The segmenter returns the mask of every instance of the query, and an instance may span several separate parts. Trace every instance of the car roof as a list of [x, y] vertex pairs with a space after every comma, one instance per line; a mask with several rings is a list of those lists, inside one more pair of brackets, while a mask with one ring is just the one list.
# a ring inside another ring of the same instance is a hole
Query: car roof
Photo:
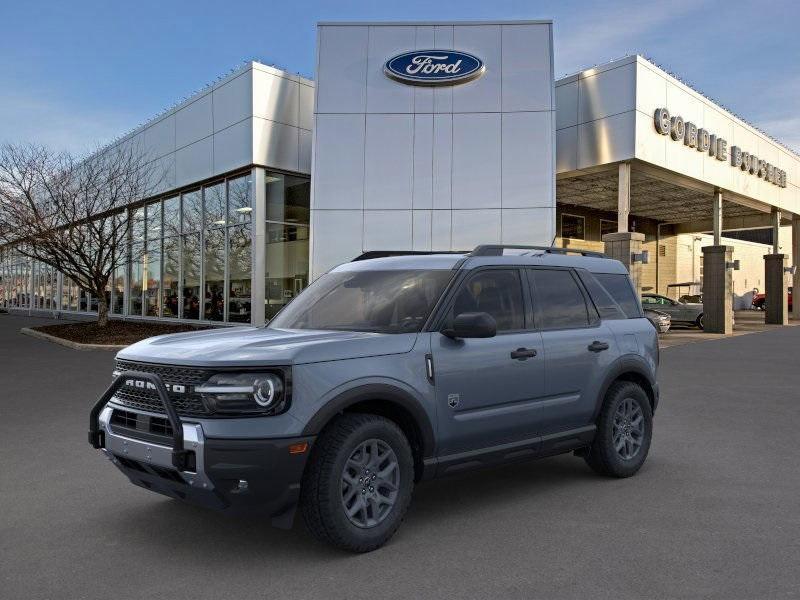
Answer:
[[474, 256], [468, 253], [414, 254], [362, 259], [340, 265], [332, 270], [337, 272], [348, 271], [432, 269], [472, 269], [484, 266], [549, 266], [581, 268], [593, 273], [628, 274], [627, 270], [621, 262], [606, 257], [573, 255], [540, 251], [531, 251], [524, 254], [484, 255]]

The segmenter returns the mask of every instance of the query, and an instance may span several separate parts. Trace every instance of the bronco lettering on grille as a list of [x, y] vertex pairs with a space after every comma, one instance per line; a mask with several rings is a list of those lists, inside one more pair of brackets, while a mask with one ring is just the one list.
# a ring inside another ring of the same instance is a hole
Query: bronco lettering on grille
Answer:
[[[124, 385], [141, 389], [156, 390], [156, 387], [153, 383], [135, 379], [127, 379]], [[183, 394], [187, 393], [186, 385], [165, 383], [164, 385], [168, 391], [178, 394]]]

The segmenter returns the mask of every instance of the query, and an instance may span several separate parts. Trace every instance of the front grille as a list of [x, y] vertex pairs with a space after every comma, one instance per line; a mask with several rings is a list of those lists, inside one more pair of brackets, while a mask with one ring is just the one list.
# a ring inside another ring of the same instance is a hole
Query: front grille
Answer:
[[[203, 403], [201, 395], [193, 391], [194, 386], [204, 383], [213, 374], [210, 370], [188, 367], [158, 365], [122, 360], [116, 360], [116, 370], [121, 372], [130, 371], [140, 371], [159, 375], [166, 384], [178, 384], [186, 387], [186, 393], [167, 392], [175, 409], [180, 416], [208, 416], [210, 412]], [[156, 390], [144, 388], [135, 388], [128, 386], [122, 386], [114, 395], [116, 402], [130, 408], [160, 413], [166, 412]]]
[[171, 444], [171, 439], [173, 435], [173, 429], [167, 418], [138, 413], [115, 408], [112, 412], [110, 422], [112, 429], [116, 432], [130, 437], [167, 444]]

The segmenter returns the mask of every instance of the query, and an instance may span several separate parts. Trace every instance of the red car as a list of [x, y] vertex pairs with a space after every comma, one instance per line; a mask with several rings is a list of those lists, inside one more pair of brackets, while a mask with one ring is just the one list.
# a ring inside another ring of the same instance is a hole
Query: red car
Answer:
[[[766, 305], [766, 298], [764, 293], [759, 293], [754, 295], [752, 302], [753, 309], [764, 310]], [[792, 288], [791, 285], [788, 289], [787, 299], [788, 305], [788, 310], [792, 312]]]

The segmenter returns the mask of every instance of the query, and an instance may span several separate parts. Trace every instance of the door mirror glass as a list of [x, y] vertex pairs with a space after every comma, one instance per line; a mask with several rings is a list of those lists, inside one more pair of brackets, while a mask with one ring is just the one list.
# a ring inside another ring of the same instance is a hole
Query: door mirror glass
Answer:
[[442, 334], [451, 338], [486, 338], [495, 337], [497, 330], [497, 325], [495, 319], [487, 313], [483, 312], [466, 312], [458, 315], [454, 318], [452, 327], [442, 331]]

